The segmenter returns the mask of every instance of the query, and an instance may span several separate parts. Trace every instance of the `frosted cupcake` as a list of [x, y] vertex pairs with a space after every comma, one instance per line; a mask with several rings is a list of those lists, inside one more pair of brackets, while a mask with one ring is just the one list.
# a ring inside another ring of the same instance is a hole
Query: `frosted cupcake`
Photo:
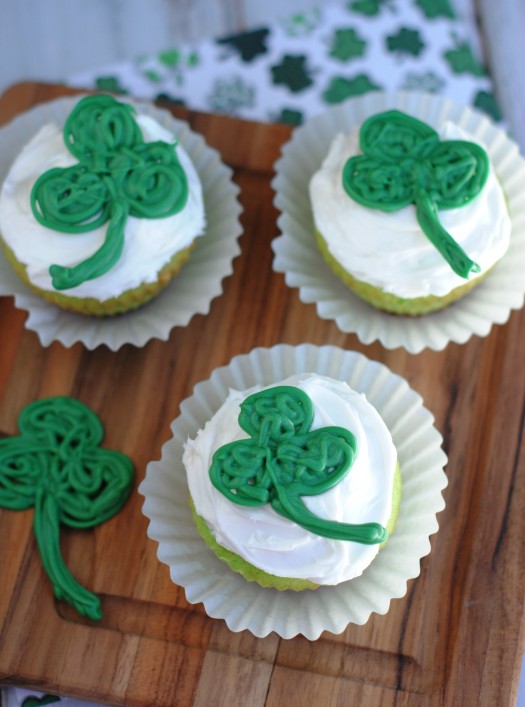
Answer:
[[136, 308], [158, 294], [179, 271], [188, 258], [196, 239], [204, 233], [205, 217], [201, 185], [193, 163], [175, 137], [151, 117], [135, 112], [134, 108], [109, 96], [99, 95], [80, 99], [62, 127], [56, 124], [45, 124], [24, 148], [13, 164], [4, 183], [0, 197], [0, 234], [7, 259], [25, 283], [50, 302], [79, 313], [101, 316], [116, 314]]
[[437, 132], [425, 123], [397, 110], [372, 115], [354, 132], [336, 135], [321, 169], [311, 178], [310, 191], [317, 241], [326, 260], [340, 278], [361, 298], [380, 309], [397, 314], [418, 315], [441, 309], [464, 295], [478, 283], [504, 255], [509, 246], [511, 225], [504, 194], [483, 145], [459, 126], [447, 120]]
[[270, 388], [254, 388], [244, 392], [232, 390], [220, 408], [191, 441], [186, 442], [183, 458], [197, 527], [203, 538], [219, 557], [247, 579], [266, 587], [300, 590], [338, 584], [359, 576], [370, 565], [394, 529], [400, 503], [401, 481], [396, 451], [387, 427], [373, 406], [344, 382], [313, 374], [294, 375]]

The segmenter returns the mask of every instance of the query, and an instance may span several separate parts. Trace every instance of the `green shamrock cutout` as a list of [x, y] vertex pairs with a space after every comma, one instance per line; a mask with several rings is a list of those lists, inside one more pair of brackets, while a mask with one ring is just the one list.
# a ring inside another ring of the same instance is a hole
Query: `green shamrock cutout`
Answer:
[[378, 523], [350, 524], [322, 519], [308, 510], [301, 497], [320, 494], [334, 487], [351, 468], [356, 454], [356, 438], [351, 432], [341, 427], [333, 426], [310, 430], [314, 415], [312, 402], [305, 392], [292, 386], [277, 386], [248, 396], [241, 405], [239, 425], [251, 437], [224, 445], [215, 452], [209, 472], [212, 484], [230, 501], [244, 506], [261, 506], [269, 503], [277, 513], [315, 534], [339, 540], [350, 540], [366, 544], [379, 544], [387, 539], [387, 530]]
[[477, 144], [461, 140], [440, 140], [437, 132], [425, 123], [396, 110], [391, 110], [371, 117], [364, 122], [360, 131], [360, 147], [364, 154], [349, 158], [345, 164], [342, 176], [344, 189], [352, 199], [370, 208], [392, 213], [410, 204], [415, 204], [418, 223], [429, 240], [457, 274], [464, 278], [480, 271], [479, 265], [474, 263], [439, 222], [438, 210], [454, 209], [466, 205], [480, 193], [488, 177], [489, 163], [485, 151]]
[[24, 510], [34, 506], [33, 527], [44, 568], [52, 583], [55, 596], [72, 604], [79, 613], [93, 619], [101, 618], [99, 598], [79, 584], [72, 576], [64, 563], [60, 552], [59, 533], [60, 523], [76, 528], [91, 528], [109, 519], [121, 509], [130, 493], [133, 480], [133, 466], [130, 458], [117, 451], [99, 448], [104, 433], [100, 420], [88, 407], [76, 400], [66, 397], [50, 397], [34, 402], [22, 410], [18, 420], [20, 435], [0, 440], [0, 507], [15, 510]]
[[34, 184], [31, 195], [31, 205], [34, 216], [42, 225], [60, 232], [76, 234], [94, 230], [109, 222], [103, 243], [90, 257], [71, 268], [52, 264], [49, 270], [54, 288], [60, 290], [76, 287], [85, 281], [99, 277], [110, 270], [120, 258], [124, 245], [124, 231], [128, 216], [151, 219], [164, 218], [178, 213], [184, 206], [188, 197], [188, 186], [185, 173], [176, 156], [175, 145], [160, 141], [145, 143], [138, 125], [133, 117], [134, 109], [128, 104], [122, 103], [107, 95], [95, 95], [81, 99], [70, 114], [64, 126], [64, 139], [67, 149], [78, 159], [78, 164], [65, 168], [53, 168], [41, 175]]

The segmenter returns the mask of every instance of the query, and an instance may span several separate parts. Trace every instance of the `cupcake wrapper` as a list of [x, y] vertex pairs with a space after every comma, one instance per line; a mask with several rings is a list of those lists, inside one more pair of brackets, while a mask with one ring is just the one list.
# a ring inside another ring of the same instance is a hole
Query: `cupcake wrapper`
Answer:
[[[173, 436], [163, 447], [160, 461], [151, 462], [138, 491], [144, 496], [143, 512], [149, 520], [148, 535], [158, 543], [158, 559], [169, 567], [172, 580], [184, 588], [189, 603], [202, 602], [209, 616], [224, 619], [232, 631], [248, 630], [261, 638], [273, 631], [285, 639], [301, 634], [315, 640], [325, 630], [340, 634], [349, 623], [364, 624], [373, 612], [385, 615], [392, 599], [405, 595], [408, 580], [419, 575], [421, 558], [430, 552], [429, 536], [438, 530], [436, 514], [445, 507], [442, 491], [448, 483], [443, 469], [446, 462], [441, 436], [434, 427], [432, 414], [424, 408], [422, 399], [404, 379], [390, 372], [388, 368], [359, 354], [334, 347], [304, 344], [299, 346], [279, 345], [269, 349], [256, 348], [250, 354], [235, 357], [229, 365], [215, 370], [209, 380], [199, 383], [190, 397], [181, 403], [181, 413], [171, 426]], [[392, 434], [398, 453], [403, 479], [402, 499], [396, 530], [373, 562], [360, 577], [338, 585], [299, 593], [263, 588], [235, 573], [211, 551], [198, 534], [191, 515], [185, 469], [182, 462], [183, 446], [188, 437], [192, 437], [219, 408], [231, 388], [242, 390], [257, 384], [269, 385], [300, 372], [312, 372], [347, 381], [352, 388], [365, 394], [384, 419]]]
[[[365, 345], [379, 340], [384, 347], [391, 349], [402, 347], [411, 353], [418, 353], [425, 349], [443, 350], [449, 342], [464, 343], [473, 335], [487, 336], [494, 324], [505, 324], [512, 310], [523, 307], [525, 290], [525, 161], [520, 156], [518, 146], [484, 115], [470, 108], [463, 107], [441, 97], [423, 94], [400, 92], [391, 94], [375, 92], [348, 101], [325, 112], [294, 131], [292, 138], [283, 148], [283, 157], [275, 164], [276, 176], [272, 183], [276, 193], [275, 204], [281, 214], [277, 222], [281, 233], [272, 243], [274, 254], [273, 269], [284, 274], [287, 285], [298, 289], [301, 301], [315, 304], [320, 317], [334, 320], [341, 331], [356, 334]], [[453, 121], [484, 142], [506, 195], [512, 223], [511, 243], [508, 252], [483, 281], [462, 299], [443, 310], [417, 318], [386, 314], [363, 302], [342, 283], [325, 262], [315, 242], [313, 217], [309, 199], [308, 185], [312, 176], [320, 167], [336, 134], [357, 128], [368, 116], [392, 108], [406, 112], [436, 127], [445, 120]]]
[[[199, 238], [188, 262], [160, 295], [147, 304], [124, 315], [100, 319], [66, 311], [45, 301], [22, 282], [12, 270], [0, 248], [0, 295], [13, 295], [17, 307], [28, 311], [29, 315], [25, 327], [36, 332], [43, 346], [59, 340], [67, 348], [80, 341], [90, 350], [102, 344], [115, 351], [127, 343], [142, 347], [152, 338], [167, 340], [173, 327], [187, 325], [195, 314], [208, 314], [213, 299], [222, 293], [222, 280], [233, 272], [232, 260], [240, 253], [238, 241], [242, 231], [239, 218], [241, 207], [237, 197], [240, 189], [232, 182], [232, 170], [222, 163], [219, 153], [207, 145], [202, 137], [190, 129], [187, 123], [176, 119], [168, 112], [148, 103], [133, 103], [141, 113], [151, 116], [177, 136], [192, 160], [202, 182], [207, 224], [205, 235]], [[40, 127], [46, 123], [55, 122], [61, 126], [81, 96], [62, 98], [42, 104], [22, 114], [0, 130], [0, 183], [4, 179], [17, 154]]]

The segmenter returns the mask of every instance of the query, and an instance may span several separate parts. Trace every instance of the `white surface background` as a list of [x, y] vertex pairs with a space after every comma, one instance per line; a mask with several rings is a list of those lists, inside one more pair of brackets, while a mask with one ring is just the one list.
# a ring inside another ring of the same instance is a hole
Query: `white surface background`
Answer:
[[[24, 80], [64, 81], [72, 74], [168, 49], [181, 42], [191, 42], [253, 28], [294, 13], [322, 5], [321, 0], [196, 0], [1, 0], [0, 5], [0, 93], [12, 84]], [[472, 44], [483, 52], [495, 82], [496, 93], [506, 122], [511, 132], [525, 152], [525, 0], [451, 0], [457, 12], [471, 27]], [[518, 705], [525, 707], [525, 679], [523, 670]], [[82, 703], [69, 701], [61, 704], [78, 705]], [[7, 705], [16, 705], [19, 701], [8, 701]]]

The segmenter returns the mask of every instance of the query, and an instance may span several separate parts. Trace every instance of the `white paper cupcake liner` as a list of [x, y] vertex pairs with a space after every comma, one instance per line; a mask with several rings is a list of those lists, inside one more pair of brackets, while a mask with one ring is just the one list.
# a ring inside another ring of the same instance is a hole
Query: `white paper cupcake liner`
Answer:
[[[518, 146], [484, 115], [470, 108], [463, 107], [441, 97], [423, 94], [399, 92], [391, 94], [375, 92], [348, 101], [331, 109], [295, 130], [291, 139], [283, 148], [282, 156], [275, 165], [276, 175], [272, 185], [276, 193], [275, 204], [281, 214], [277, 222], [281, 233], [273, 242], [274, 270], [284, 274], [287, 285], [298, 289], [301, 301], [315, 304], [320, 317], [334, 320], [341, 331], [356, 334], [363, 343], [368, 344], [377, 340], [388, 349], [402, 347], [411, 353], [418, 353], [425, 349], [442, 350], [449, 342], [464, 343], [473, 335], [487, 336], [493, 324], [505, 324], [512, 310], [523, 307], [525, 288], [525, 160], [520, 156]], [[445, 120], [453, 121], [484, 142], [507, 198], [512, 224], [511, 244], [507, 253], [488, 276], [465, 297], [441, 311], [416, 318], [386, 314], [363, 302], [346, 287], [326, 264], [316, 244], [308, 187], [311, 177], [320, 167], [336, 134], [353, 130], [372, 114], [394, 108], [402, 110], [436, 127]]]
[[[141, 347], [151, 339], [167, 340], [173, 327], [187, 325], [195, 314], [208, 314], [213, 299], [222, 293], [222, 280], [233, 272], [232, 260], [240, 253], [238, 241], [242, 231], [239, 219], [242, 210], [237, 197], [240, 189], [232, 182], [232, 170], [222, 163], [218, 152], [207, 145], [202, 136], [192, 131], [186, 123], [176, 119], [166, 110], [160, 109], [151, 104], [134, 102], [125, 98], [142, 113], [149, 115], [177, 136], [192, 160], [202, 182], [207, 224], [205, 235], [198, 238], [188, 262], [160, 295], [144, 306], [123, 315], [105, 318], [90, 317], [65, 311], [45, 301], [24, 284], [12, 270], [0, 249], [0, 295], [12, 295], [18, 308], [27, 310], [29, 314], [25, 327], [36, 332], [44, 347], [57, 340], [67, 347], [81, 341], [88, 350], [103, 344], [115, 351], [126, 343]], [[0, 130], [0, 184], [4, 180], [9, 168], [22, 148], [41, 126], [52, 121], [62, 126], [80, 96], [60, 98], [37, 106], [22, 114]]]
[[[429, 536], [438, 530], [436, 514], [445, 507], [442, 491], [448, 483], [444, 471], [446, 456], [441, 447], [442, 439], [420, 397], [404, 379], [392, 373], [384, 365], [369, 360], [364, 355], [330, 346], [304, 344], [299, 346], [279, 345], [269, 349], [258, 348], [247, 354], [234, 357], [229, 365], [215, 370], [210, 379], [196, 385], [192, 396], [182, 402], [180, 415], [171, 426], [173, 436], [163, 447], [160, 461], [151, 462], [138, 491], [144, 496], [143, 513], [149, 518], [148, 535], [158, 543], [158, 560], [168, 565], [173, 582], [185, 588], [188, 603], [202, 602], [209, 617], [224, 619], [232, 631], [248, 630], [261, 638], [273, 631], [285, 639], [301, 634], [310, 639], [317, 639], [322, 631], [341, 633], [349, 623], [364, 624], [373, 612], [385, 615], [392, 599], [401, 597], [406, 593], [407, 581], [419, 575], [421, 558], [430, 552]], [[219, 408], [231, 388], [243, 390], [257, 384], [269, 385], [300, 372], [312, 372], [347, 381], [352, 388], [365, 394], [382, 416], [390, 430], [398, 453], [403, 482], [402, 500], [396, 530], [375, 559], [360, 577], [333, 587], [321, 587], [314, 591], [295, 592], [264, 589], [231, 570], [202, 540], [195, 527], [190, 510], [186, 474], [182, 461], [183, 446], [188, 437], [192, 437]]]

